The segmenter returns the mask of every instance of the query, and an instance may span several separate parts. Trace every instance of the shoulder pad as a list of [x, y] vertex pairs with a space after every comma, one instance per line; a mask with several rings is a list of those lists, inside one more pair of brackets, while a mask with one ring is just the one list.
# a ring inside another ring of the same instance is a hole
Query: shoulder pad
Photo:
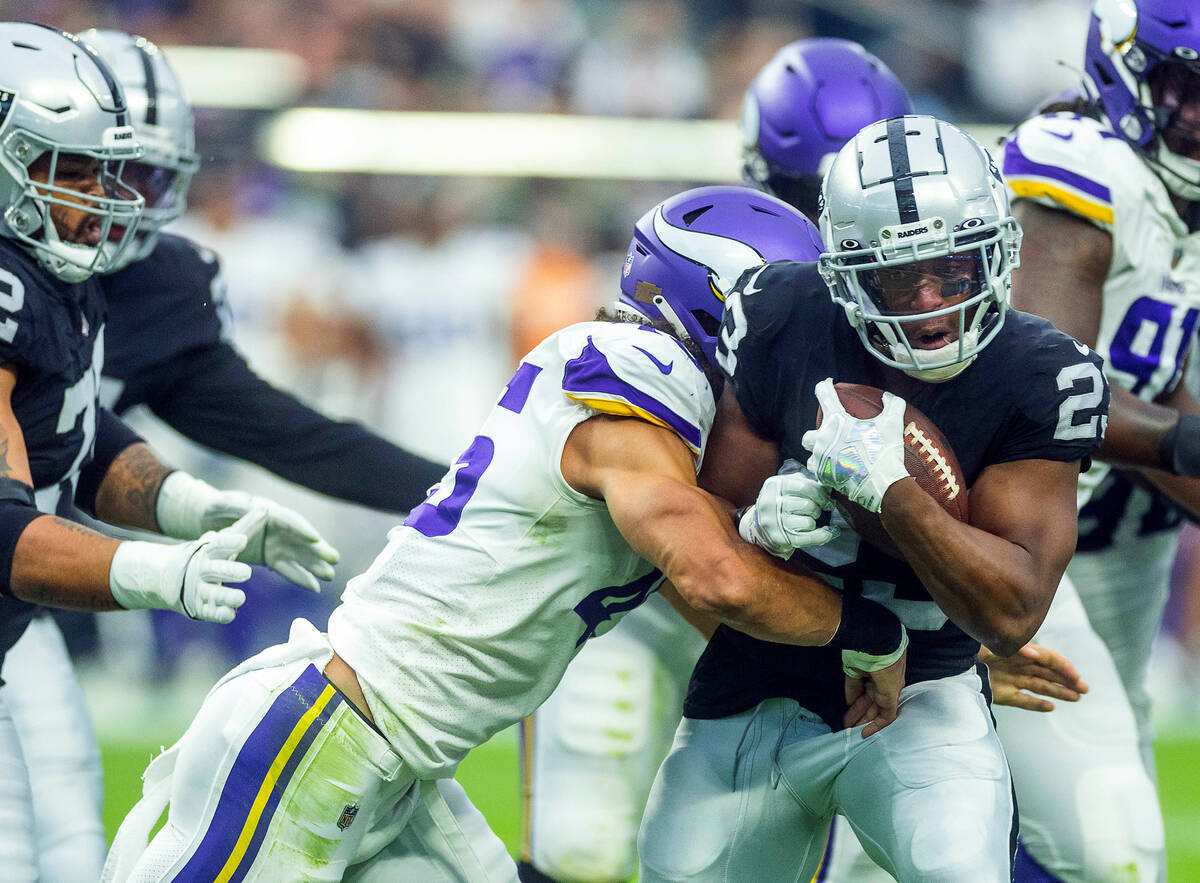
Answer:
[[1028, 198], [1046, 206], [1067, 211], [1111, 232], [1116, 211], [1131, 184], [1137, 185], [1146, 173], [1144, 165], [1126, 142], [1105, 123], [1068, 112], [1035, 117], [1022, 124], [1004, 144], [1003, 174], [1014, 198]]
[[560, 337], [560, 351], [565, 363], [561, 387], [566, 397], [599, 413], [636, 417], [672, 430], [683, 440], [698, 458], [702, 457], [715, 412], [714, 395], [701, 367], [681, 343], [669, 335], [644, 326], [627, 323], [583, 323]]

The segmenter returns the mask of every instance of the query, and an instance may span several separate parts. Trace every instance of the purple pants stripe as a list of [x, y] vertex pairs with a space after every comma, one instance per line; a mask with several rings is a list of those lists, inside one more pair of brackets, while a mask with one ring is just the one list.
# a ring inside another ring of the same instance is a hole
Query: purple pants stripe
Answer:
[[[309, 665], [290, 687], [276, 699], [242, 746], [225, 780], [214, 816], [201, 842], [186, 865], [174, 879], [180, 881], [213, 881], [227, 864], [246, 825], [253, 805], [271, 768], [301, 719], [307, 714], [330, 684], [314, 665]], [[342, 701], [341, 694], [335, 692], [319, 714], [308, 723], [273, 785], [266, 804], [256, 822], [251, 840], [232, 875], [227, 878], [232, 883], [242, 880], [255, 859], [280, 798], [308, 748]]]

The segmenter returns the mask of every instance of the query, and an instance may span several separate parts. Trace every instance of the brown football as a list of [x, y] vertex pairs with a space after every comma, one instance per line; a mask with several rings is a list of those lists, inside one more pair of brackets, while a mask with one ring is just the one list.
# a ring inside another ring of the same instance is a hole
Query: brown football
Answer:
[[[967, 488], [958, 460], [948, 442], [937, 427], [918, 409], [906, 403], [904, 422], [905, 466], [921, 488], [934, 497], [948, 514], [962, 522], [968, 521]], [[846, 519], [861, 537], [891, 555], [901, 557], [899, 552], [884, 529], [879, 516], [852, 502], [843, 495], [834, 493], [835, 503]], [[883, 391], [871, 386], [836, 382], [835, 387], [842, 405], [850, 416], [858, 418], [874, 417], [881, 412]], [[822, 414], [818, 407], [815, 425], [820, 426]]]

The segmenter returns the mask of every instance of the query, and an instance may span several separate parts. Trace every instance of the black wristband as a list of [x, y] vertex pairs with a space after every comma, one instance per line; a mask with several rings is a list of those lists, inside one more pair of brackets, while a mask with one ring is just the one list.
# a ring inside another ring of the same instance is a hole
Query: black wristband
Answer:
[[830, 646], [864, 653], [874, 656], [885, 656], [899, 649], [904, 638], [904, 631], [898, 618], [884, 606], [854, 593], [843, 593], [842, 618], [835, 635], [830, 642]]
[[1162, 440], [1159, 450], [1159, 465], [1164, 469], [1175, 474], [1193, 477], [1200, 477], [1200, 415], [1180, 414], [1179, 419]]
[[12, 595], [10, 580], [12, 564], [16, 546], [21, 534], [28, 524], [43, 514], [36, 509], [33, 488], [17, 479], [0, 479], [0, 595]]

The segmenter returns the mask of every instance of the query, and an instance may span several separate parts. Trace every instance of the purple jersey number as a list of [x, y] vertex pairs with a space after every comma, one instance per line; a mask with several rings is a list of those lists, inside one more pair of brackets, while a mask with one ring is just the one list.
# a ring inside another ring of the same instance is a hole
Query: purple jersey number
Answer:
[[[444, 536], [452, 532], [460, 521], [464, 508], [477, 489], [480, 478], [492, 461], [495, 452], [494, 441], [488, 437], [480, 435], [475, 437], [468, 447], [452, 466], [450, 472], [437, 487], [428, 499], [412, 510], [404, 523], [430, 538]], [[498, 406], [517, 414], [521, 413], [526, 403], [533, 383], [542, 370], [541, 366], [522, 363], [507, 384]]]
[[[1170, 304], [1145, 296], [1137, 299], [1130, 307], [1113, 337], [1109, 353], [1109, 362], [1114, 369], [1131, 375], [1137, 379], [1131, 390], [1136, 395], [1156, 378], [1161, 385], [1155, 392], [1172, 389], [1177, 380], [1200, 312], [1193, 308], [1178, 316], [1175, 308]], [[1164, 360], [1171, 357], [1164, 352], [1169, 331], [1174, 324], [1181, 327], [1181, 338], [1172, 364], [1164, 365]], [[1148, 332], [1153, 333], [1153, 340], [1136, 348], [1142, 352], [1135, 351], [1134, 342]], [[1171, 371], [1168, 377], [1154, 376], [1165, 369]]]

